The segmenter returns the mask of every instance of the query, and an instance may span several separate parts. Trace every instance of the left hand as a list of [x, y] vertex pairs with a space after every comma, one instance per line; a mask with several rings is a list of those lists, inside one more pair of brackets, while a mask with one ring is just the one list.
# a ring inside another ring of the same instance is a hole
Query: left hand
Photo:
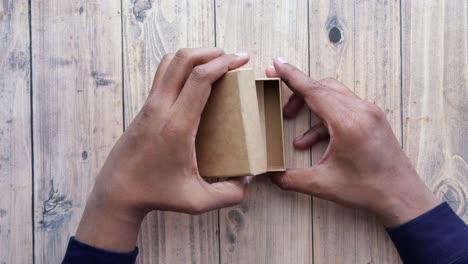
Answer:
[[249, 56], [245, 54], [225, 54], [221, 49], [213, 48], [204, 49], [181, 49], [174, 55], [166, 55], [158, 67], [150, 93], [142, 109], [113, 148], [98, 176], [84, 213], [76, 235], [78, 240], [98, 247], [119, 251], [130, 250], [134, 248], [140, 224], [144, 216], [151, 210], [166, 210], [194, 214], [198, 214], [214, 209], [234, 205], [242, 200], [249, 178], [242, 177], [209, 184], [199, 175], [195, 151], [195, 139], [199, 124], [201, 114], [208, 99], [212, 84], [226, 72], [239, 67], [248, 62]]

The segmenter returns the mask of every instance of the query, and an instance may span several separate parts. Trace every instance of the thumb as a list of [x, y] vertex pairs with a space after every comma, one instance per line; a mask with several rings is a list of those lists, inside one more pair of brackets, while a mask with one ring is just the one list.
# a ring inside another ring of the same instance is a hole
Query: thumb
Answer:
[[320, 188], [321, 184], [320, 183], [325, 175], [325, 168], [319, 165], [316, 165], [309, 168], [299, 169], [288, 169], [287, 171], [280, 173], [276, 173], [271, 176], [272, 182], [277, 185], [284, 190], [290, 190], [299, 192], [310, 195], [321, 192]]
[[225, 207], [232, 206], [238, 204], [242, 201], [248, 185], [253, 177], [251, 176], [247, 176], [245, 177], [240, 177], [230, 178], [225, 181], [217, 182], [209, 184], [206, 189], [207, 198], [205, 201], [205, 207], [204, 205], [206, 211]]

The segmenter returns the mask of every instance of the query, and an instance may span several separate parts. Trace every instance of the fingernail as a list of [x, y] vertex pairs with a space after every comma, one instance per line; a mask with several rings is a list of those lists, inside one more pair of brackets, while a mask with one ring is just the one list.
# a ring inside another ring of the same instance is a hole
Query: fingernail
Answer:
[[276, 60], [280, 63], [287, 63], [287, 62], [284, 58], [280, 57], [276, 57]]
[[249, 54], [245, 52], [236, 52], [235, 55], [241, 57], [245, 58], [243, 57], [249, 57]]
[[272, 65], [271, 65], [267, 67], [269, 68], [267, 69], [271, 70], [275, 70], [275, 67]]

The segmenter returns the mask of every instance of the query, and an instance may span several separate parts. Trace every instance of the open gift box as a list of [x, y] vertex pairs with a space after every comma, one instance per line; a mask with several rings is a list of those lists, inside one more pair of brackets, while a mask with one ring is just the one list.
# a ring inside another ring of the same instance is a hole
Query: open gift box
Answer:
[[202, 115], [196, 139], [196, 153], [200, 175], [204, 177], [229, 177], [262, 174], [271, 171], [285, 171], [285, 159], [284, 148], [281, 91], [282, 81], [278, 78], [267, 78], [255, 79], [253, 69], [238, 69], [228, 72], [213, 85], [212, 91]]

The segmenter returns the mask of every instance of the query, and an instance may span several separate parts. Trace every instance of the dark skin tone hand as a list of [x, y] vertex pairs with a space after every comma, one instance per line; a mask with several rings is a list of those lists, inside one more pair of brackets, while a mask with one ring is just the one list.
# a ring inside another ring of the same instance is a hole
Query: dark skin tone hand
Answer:
[[364, 209], [378, 216], [385, 226], [394, 226], [410, 220], [434, 207], [438, 204], [438, 200], [422, 181], [401, 148], [382, 110], [377, 106], [361, 99], [339, 81], [329, 78], [317, 81], [313, 80], [296, 68], [283, 60], [276, 58], [273, 66], [266, 69], [266, 75], [270, 77], [281, 77], [293, 92], [284, 108], [285, 118], [294, 118], [304, 105], [323, 121], [294, 140], [294, 144], [297, 149], [308, 149], [318, 142], [324, 140], [329, 140], [328, 146], [322, 158], [312, 167], [304, 169], [290, 169], [283, 173], [277, 174], [272, 177], [274, 183], [286, 190], [292, 190], [335, 202], [344, 205]]
[[[76, 234], [78, 240], [97, 247], [115, 251], [130, 251], [134, 249], [141, 223], [146, 214], [153, 210], [163, 210], [195, 214], [240, 203], [251, 177], [240, 177], [209, 184], [199, 175], [195, 152], [195, 139], [202, 111], [209, 96], [212, 84], [226, 72], [248, 63], [249, 56], [245, 54], [226, 54], [220, 49], [210, 48], [205, 49], [181, 49], [175, 54], [166, 55], [161, 62], [156, 73], [151, 91], [142, 109], [113, 148], [97, 177]], [[296, 191], [350, 206], [365, 209], [377, 215], [384, 225], [391, 226], [405, 222], [436, 206], [438, 201], [421, 180], [400, 147], [383, 112], [376, 106], [360, 99], [342, 84], [333, 79], [314, 81], [293, 66], [280, 59], [274, 59], [274, 65], [266, 70], [267, 77], [281, 77], [294, 92], [283, 110], [286, 118], [294, 118], [304, 105], [322, 119], [322, 123], [313, 127], [293, 142], [297, 149], [307, 149], [319, 141], [330, 139], [327, 151], [318, 163], [307, 169], [289, 169], [285, 172], [271, 176], [274, 183], [286, 190]]]
[[212, 84], [227, 71], [237, 68], [248, 62], [249, 56], [245, 54], [225, 54], [221, 49], [209, 48], [207, 49], [181, 49], [175, 54], [166, 55], [161, 62], [156, 73], [151, 91], [143, 107], [113, 148], [97, 177], [77, 231], [76, 238], [81, 241], [98, 247], [116, 251], [131, 251], [135, 246], [140, 225], [145, 215], [152, 210], [164, 210], [194, 214], [199, 214], [210, 210], [233, 205], [241, 201], [250, 177], [241, 177], [214, 183], [208, 183], [199, 175], [195, 152], [195, 138], [202, 111], [209, 96]]

